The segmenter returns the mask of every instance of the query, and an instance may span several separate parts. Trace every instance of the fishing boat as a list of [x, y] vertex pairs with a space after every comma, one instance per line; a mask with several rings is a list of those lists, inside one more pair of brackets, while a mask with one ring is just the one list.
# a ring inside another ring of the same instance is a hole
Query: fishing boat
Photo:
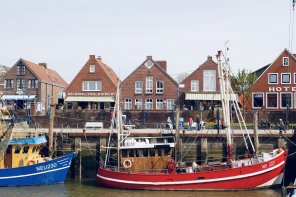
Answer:
[[71, 153], [54, 159], [50, 157], [45, 157], [40, 154], [41, 149], [45, 145], [47, 141], [44, 135], [39, 135], [20, 138], [13, 138], [13, 131], [14, 123], [12, 118], [10, 117], [9, 112], [6, 108], [2, 108], [0, 112], [1, 128], [2, 129], [0, 143], [0, 187], [11, 186], [18, 186], [37, 185], [61, 183], [65, 181], [66, 176], [72, 160], [76, 155], [76, 153]]
[[[226, 133], [227, 143], [227, 160], [221, 160], [218, 159], [213, 162], [207, 162], [201, 163], [195, 160], [189, 161], [181, 161], [178, 156], [179, 142], [178, 128], [176, 128], [176, 135], [169, 134], [158, 137], [134, 137], [130, 136], [130, 132], [122, 129], [121, 118], [121, 112], [118, 104], [120, 91], [118, 88], [116, 98], [117, 128], [116, 132], [110, 133], [109, 142], [106, 147], [106, 156], [105, 161], [101, 161], [97, 171], [97, 175], [96, 179], [98, 184], [109, 187], [127, 189], [169, 190], [242, 190], [263, 188], [280, 185], [282, 181], [288, 150], [284, 148], [275, 149], [270, 152], [263, 152], [259, 154], [255, 150], [252, 140], [241, 113], [236, 99], [231, 99], [229, 95], [233, 94], [229, 79], [229, 66], [227, 62], [222, 64], [222, 53], [220, 50], [217, 55], [219, 80], [223, 115]], [[235, 112], [242, 132], [242, 136], [248, 155], [244, 158], [238, 159], [233, 154], [232, 135], [232, 131], [230, 127], [230, 118], [231, 108]], [[176, 119], [179, 120], [179, 110], [177, 107], [176, 112]], [[111, 140], [115, 136], [115, 140]]]

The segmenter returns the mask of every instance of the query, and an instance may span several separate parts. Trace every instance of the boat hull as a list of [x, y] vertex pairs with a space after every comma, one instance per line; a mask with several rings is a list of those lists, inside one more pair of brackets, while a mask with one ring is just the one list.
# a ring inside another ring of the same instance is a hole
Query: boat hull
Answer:
[[98, 168], [97, 183], [105, 186], [117, 188], [130, 189], [168, 190], [241, 190], [254, 189], [273, 186], [281, 184], [283, 176], [283, 172], [286, 160], [287, 151], [283, 151], [269, 161], [257, 164], [235, 168], [230, 168], [210, 171], [189, 173], [173, 173], [169, 174], [161, 173], [134, 173], [113, 171], [109, 169]]
[[60, 183], [64, 182], [69, 168], [71, 164], [72, 158], [76, 157], [76, 153], [70, 153], [70, 154], [51, 160], [33, 165], [20, 167], [16, 168], [12, 168], [0, 169], [0, 187], [11, 186], [19, 186], [36, 185], [51, 184]]

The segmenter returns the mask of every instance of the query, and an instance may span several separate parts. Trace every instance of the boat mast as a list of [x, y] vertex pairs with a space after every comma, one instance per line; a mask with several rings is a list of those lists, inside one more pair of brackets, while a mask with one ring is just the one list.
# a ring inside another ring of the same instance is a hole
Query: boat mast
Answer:
[[119, 171], [120, 165], [120, 149], [121, 145], [122, 129], [122, 117], [120, 107], [120, 89], [121, 83], [119, 79], [117, 86], [116, 101], [116, 105], [117, 121], [117, 125], [116, 123], [117, 131], [117, 158], [118, 162], [117, 167]]
[[223, 116], [226, 128], [227, 145], [228, 155], [228, 162], [231, 162], [233, 159], [233, 153], [232, 155], [233, 150], [231, 133], [230, 124], [230, 98], [230, 85], [228, 82], [229, 73], [229, 69], [230, 68], [226, 67], [223, 68], [221, 60], [221, 57], [222, 51], [218, 51], [218, 54], [216, 55], [218, 63], [218, 76], [220, 87], [220, 91], [222, 107]]

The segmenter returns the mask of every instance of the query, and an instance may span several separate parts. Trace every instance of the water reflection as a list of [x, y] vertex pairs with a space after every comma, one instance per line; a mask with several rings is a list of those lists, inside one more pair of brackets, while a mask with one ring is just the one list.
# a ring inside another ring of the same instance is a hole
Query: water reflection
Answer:
[[65, 184], [61, 184], [40, 186], [13, 187], [0, 188], [0, 197], [33, 197], [37, 196], [56, 197], [67, 197], [71, 196], [78, 197], [82, 196], [91, 197], [99, 196], [110, 197], [139, 197], [137, 196], [146, 197], [190, 197], [194, 196], [211, 197], [250, 197], [250, 196], [255, 197], [269, 196], [270, 197], [277, 197], [281, 195], [281, 191], [279, 189], [275, 190], [271, 189], [261, 190], [243, 191], [235, 192], [231, 191], [223, 192], [208, 192], [186, 191], [153, 191], [131, 190], [125, 190], [115, 189], [100, 187], [96, 185], [95, 180], [89, 180], [81, 182], [68, 180]]

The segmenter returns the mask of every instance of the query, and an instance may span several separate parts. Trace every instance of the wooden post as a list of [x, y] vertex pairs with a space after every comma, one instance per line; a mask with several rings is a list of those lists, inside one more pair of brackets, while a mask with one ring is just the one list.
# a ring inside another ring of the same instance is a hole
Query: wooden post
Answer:
[[49, 151], [49, 155], [51, 155], [53, 151], [53, 127], [54, 123], [55, 109], [55, 105], [53, 104], [50, 105], [50, 110], [49, 125], [49, 148], [48, 146]]
[[259, 152], [259, 148], [260, 144], [259, 145], [258, 130], [258, 112], [254, 112], [256, 113], [253, 113], [253, 120], [254, 126], [253, 124], [254, 129], [253, 127], [254, 131], [254, 138], [255, 152], [257, 153]]
[[178, 162], [179, 156], [180, 139], [179, 127], [180, 125], [180, 110], [178, 106], [176, 109], [176, 135], [175, 133], [176, 139], [175, 155], [175, 162]]

